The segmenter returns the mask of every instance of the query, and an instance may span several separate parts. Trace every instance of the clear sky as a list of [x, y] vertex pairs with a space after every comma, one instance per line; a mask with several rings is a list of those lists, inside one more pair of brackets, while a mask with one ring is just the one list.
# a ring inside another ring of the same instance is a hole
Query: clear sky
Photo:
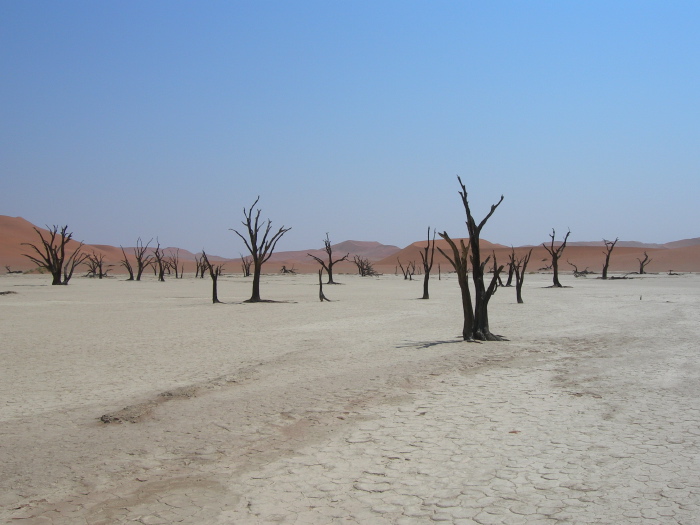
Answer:
[[255, 1], [237, 2], [151, 1], [96, 2], [0, 0], [0, 214], [23, 217], [36, 224], [68, 224], [78, 240], [132, 247], [137, 238], [159, 237], [161, 245], [236, 257], [244, 245], [228, 228], [239, 227], [243, 211], [260, 195], [261, 216], [293, 229], [279, 242], [278, 250], [319, 248], [327, 231], [333, 243], [353, 239], [403, 246], [426, 237], [428, 225], [460, 238], [466, 234], [456, 175], [465, 181], [475, 216], [480, 219], [503, 193], [505, 200], [484, 229], [482, 238], [509, 245], [535, 244], [547, 240], [552, 227], [559, 237], [570, 227], [572, 242], [618, 238], [656, 243], [700, 236], [700, 2], [622, 1]]

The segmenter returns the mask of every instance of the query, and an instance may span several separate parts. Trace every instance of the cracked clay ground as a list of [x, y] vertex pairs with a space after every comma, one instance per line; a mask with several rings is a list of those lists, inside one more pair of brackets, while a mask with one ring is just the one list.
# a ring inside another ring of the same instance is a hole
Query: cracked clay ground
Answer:
[[[37, 277], [0, 278], [0, 289], [18, 291], [0, 301], [3, 368], [0, 443], [0, 521], [22, 524], [333, 524], [460, 524], [700, 524], [700, 276], [660, 276], [607, 282], [569, 277], [571, 289], [547, 289], [547, 276], [527, 275], [524, 306], [515, 304], [514, 290], [500, 289], [491, 302], [491, 328], [511, 341], [470, 345], [459, 341], [459, 292], [453, 275], [431, 282], [431, 301], [419, 301], [420, 285], [390, 276], [369, 280], [342, 275], [344, 284], [324, 291], [335, 302], [319, 304], [313, 276], [269, 276], [262, 293], [286, 302], [249, 306], [232, 299], [225, 305], [206, 304], [208, 286], [195, 280], [163, 284], [78, 280], [67, 289], [53, 290]], [[244, 298], [248, 283], [234, 276], [220, 283], [220, 296]]]

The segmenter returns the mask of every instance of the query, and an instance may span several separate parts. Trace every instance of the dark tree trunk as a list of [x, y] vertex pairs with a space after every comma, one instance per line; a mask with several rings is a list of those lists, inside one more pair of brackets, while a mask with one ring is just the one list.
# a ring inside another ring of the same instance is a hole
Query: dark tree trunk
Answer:
[[522, 298], [522, 287], [527, 266], [529, 262], [532, 252], [531, 248], [527, 255], [526, 255], [517, 261], [514, 260], [514, 267], [516, 279], [516, 298], [518, 304], [523, 304], [524, 302]]
[[423, 295], [421, 299], [429, 300], [429, 280], [434, 260], [435, 244], [435, 230], [433, 231], [432, 248], [432, 252], [430, 249], [430, 226], [428, 229], [428, 241], [426, 247], [420, 253], [422, 261], [424, 273], [423, 288]]
[[252, 293], [250, 298], [247, 302], [261, 302], [260, 289], [261, 267], [255, 260], [254, 262], [253, 278], [252, 289]]
[[558, 278], [558, 261], [562, 254], [566, 246], [567, 241], [570, 234], [570, 230], [567, 232], [561, 245], [557, 247], [554, 246], [555, 230], [553, 229], [550, 235], [551, 240], [550, 247], [543, 243], [543, 246], [551, 256], [553, 273], [553, 287], [562, 287], [562, 286]]
[[552, 261], [553, 277], [553, 286], [556, 287], [562, 287], [562, 286], [558, 278], [558, 258], [554, 258]]
[[615, 241], [608, 241], [604, 239], [603, 240], [605, 244], [606, 250], [602, 253], [606, 256], [605, 261], [603, 268], [602, 275], [602, 279], [607, 279], [608, 270], [611, 254], [613, 250], [615, 245], [618, 241], [618, 238], [616, 238]]
[[322, 276], [323, 270], [319, 268], [318, 272], [319, 280], [319, 298], [321, 302], [326, 301], [330, 302], [330, 300], [326, 298], [326, 297], [323, 292], [323, 287]]

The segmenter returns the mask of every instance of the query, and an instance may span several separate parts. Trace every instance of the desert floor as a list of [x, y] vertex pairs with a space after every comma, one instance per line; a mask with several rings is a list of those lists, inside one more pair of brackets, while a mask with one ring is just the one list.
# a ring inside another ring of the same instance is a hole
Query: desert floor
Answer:
[[25, 524], [170, 523], [207, 524], [289, 523], [594, 523], [699, 523], [700, 514], [700, 275], [654, 275], [611, 281], [563, 276], [564, 289], [550, 289], [551, 276], [527, 275], [523, 294], [526, 304], [516, 305], [514, 288], [501, 288], [490, 303], [491, 329], [510, 341], [479, 344], [462, 343], [459, 289], [454, 274], [431, 279], [431, 300], [421, 301], [422, 283], [388, 275], [373, 279], [339, 274], [342, 285], [323, 287], [331, 303], [319, 303], [317, 275], [264, 275], [261, 294], [275, 303], [246, 304], [251, 282], [239, 276], [222, 276], [218, 294], [226, 304], [212, 305], [210, 279], [126, 282], [119, 278], [100, 280], [75, 277], [68, 287], [51, 287], [47, 276], [0, 275], [0, 299], [0, 521]]

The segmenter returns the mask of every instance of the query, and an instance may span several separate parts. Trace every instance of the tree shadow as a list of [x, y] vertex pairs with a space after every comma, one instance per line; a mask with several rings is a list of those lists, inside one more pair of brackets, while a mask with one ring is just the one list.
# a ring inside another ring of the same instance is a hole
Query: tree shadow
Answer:
[[448, 340], [427, 341], [417, 342], [409, 342], [405, 344], [397, 345], [396, 348], [406, 348], [427, 349], [431, 347], [440, 345], [444, 344], [465, 343], [465, 342], [460, 335], [458, 339]]

